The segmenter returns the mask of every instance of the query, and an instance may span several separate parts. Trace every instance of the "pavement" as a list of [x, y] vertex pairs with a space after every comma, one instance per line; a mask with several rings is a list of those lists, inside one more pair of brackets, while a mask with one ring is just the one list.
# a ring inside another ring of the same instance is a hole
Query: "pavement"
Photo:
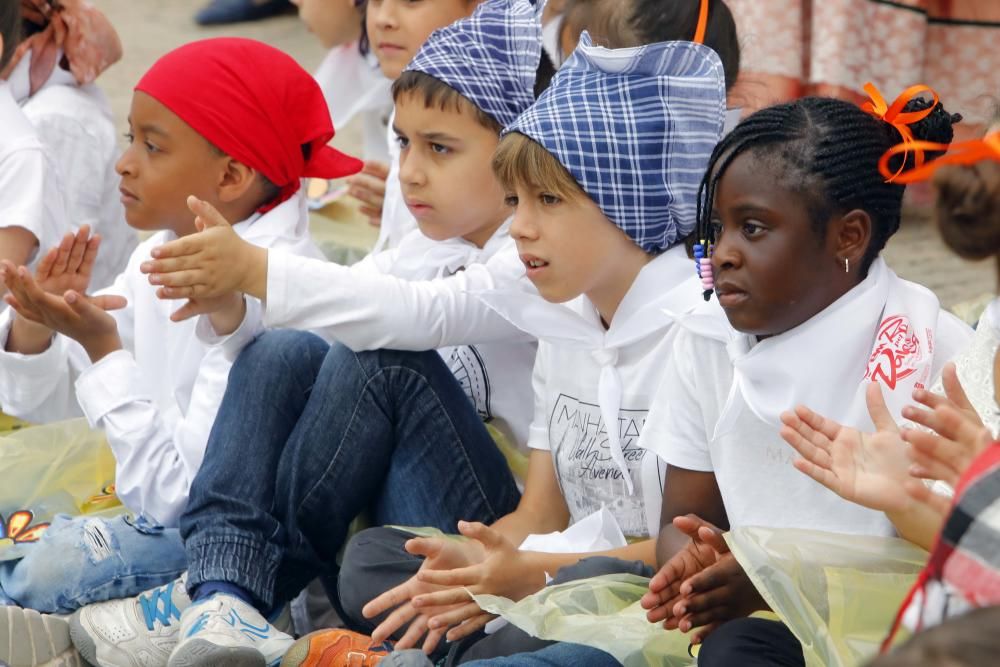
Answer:
[[[289, 53], [309, 71], [316, 69], [324, 54], [322, 47], [293, 14], [258, 22], [215, 28], [200, 28], [191, 18], [205, 0], [91, 0], [107, 14], [119, 31], [123, 42], [125, 55], [122, 61], [103, 74], [99, 82], [110, 98], [116, 118], [124, 134], [132, 87], [159, 55], [184, 43], [212, 36], [244, 36], [261, 40]], [[970, 263], [957, 258], [943, 246], [926, 211], [917, 206], [909, 211], [900, 230], [891, 240], [884, 253], [886, 260], [902, 277], [922, 283], [933, 290], [947, 308], [978, 299], [997, 290], [997, 272], [993, 262]], [[333, 144], [340, 149], [360, 153], [361, 137], [356, 122], [338, 130]]]

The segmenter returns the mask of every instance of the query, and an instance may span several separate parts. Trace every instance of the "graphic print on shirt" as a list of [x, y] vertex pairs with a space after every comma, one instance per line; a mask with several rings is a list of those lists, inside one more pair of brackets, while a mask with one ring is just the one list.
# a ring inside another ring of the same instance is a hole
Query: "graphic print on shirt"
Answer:
[[[884, 319], [880, 325], [876, 336], [874, 348], [868, 363], [865, 379], [874, 382], [882, 381], [890, 390], [894, 390], [899, 382], [909, 377], [918, 371], [925, 356], [918, 335], [913, 331], [909, 318], [903, 315], [893, 315]], [[921, 378], [916, 386], [922, 389], [925, 378]]]
[[[642, 536], [648, 534], [649, 529], [644, 501], [642, 466], [648, 451], [638, 446], [639, 437], [649, 411], [620, 409], [617, 427], [625, 460], [635, 488], [634, 494], [630, 496], [622, 472], [611, 456], [607, 431], [599, 405], [583, 401], [561, 393], [554, 405], [549, 421], [549, 439], [557, 474], [567, 506], [574, 522], [586, 517], [604, 506], [614, 515], [625, 536]], [[658, 477], [662, 480], [664, 471], [660, 469]], [[656, 458], [659, 467], [663, 463]]]
[[488, 422], [493, 419], [491, 400], [491, 389], [489, 377], [484, 360], [478, 351], [474, 346], [458, 346], [450, 349], [444, 357], [446, 364], [459, 382], [467, 396], [475, 407], [482, 420]]

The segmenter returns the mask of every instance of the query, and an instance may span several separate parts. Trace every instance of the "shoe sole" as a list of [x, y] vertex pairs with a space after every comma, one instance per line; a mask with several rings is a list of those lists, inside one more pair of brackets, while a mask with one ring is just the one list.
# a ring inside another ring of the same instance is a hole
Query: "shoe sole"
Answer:
[[193, 639], [184, 643], [183, 649], [172, 653], [168, 663], [168, 667], [266, 667], [266, 661], [263, 655], [255, 649], [247, 647], [221, 647], [209, 641], [200, 639]]
[[39, 613], [33, 610], [12, 606], [0, 606], [0, 661], [14, 667], [29, 666], [69, 666], [82, 664], [71, 643], [69, 624], [64, 619]]
[[96, 653], [96, 645], [93, 639], [80, 620], [80, 610], [71, 616], [68, 621], [70, 638], [73, 645], [87, 663], [94, 665], [98, 664]]

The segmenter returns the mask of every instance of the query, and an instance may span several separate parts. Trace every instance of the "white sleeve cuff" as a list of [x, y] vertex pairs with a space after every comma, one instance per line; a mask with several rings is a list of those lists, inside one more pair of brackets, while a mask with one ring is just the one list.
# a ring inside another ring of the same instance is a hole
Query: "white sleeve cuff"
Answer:
[[6, 346], [13, 321], [14, 311], [8, 307], [0, 316], [0, 396], [4, 396], [9, 403], [18, 404], [35, 400], [38, 395], [48, 395], [53, 383], [53, 378], [65, 373], [67, 353], [66, 349], [67, 341], [61, 336], [53, 335], [48, 348], [39, 354], [28, 355], [6, 351]]
[[133, 401], [143, 401], [152, 403], [152, 398], [146, 390], [137, 363], [130, 352], [118, 349], [84, 371], [77, 380], [75, 386], [77, 396], [80, 406], [92, 427], [97, 427], [102, 419], [110, 412]]
[[527, 445], [529, 449], [537, 450], [550, 451], [551, 447], [549, 441], [549, 436], [548, 429], [544, 427], [538, 427], [532, 424], [529, 428], [529, 432]]
[[289, 278], [288, 273], [291, 254], [275, 249], [268, 249], [266, 297], [263, 305], [262, 324], [265, 329], [280, 328], [283, 322], [287, 320], [288, 306], [288, 301], [286, 293]]
[[225, 336], [218, 335], [211, 323], [210, 318], [206, 315], [199, 316], [196, 327], [196, 336], [201, 342], [210, 347], [221, 347], [225, 358], [230, 361], [234, 361], [241, 351], [261, 334], [264, 330], [262, 308], [260, 301], [253, 297], [245, 296], [246, 310], [244, 318], [236, 330]]

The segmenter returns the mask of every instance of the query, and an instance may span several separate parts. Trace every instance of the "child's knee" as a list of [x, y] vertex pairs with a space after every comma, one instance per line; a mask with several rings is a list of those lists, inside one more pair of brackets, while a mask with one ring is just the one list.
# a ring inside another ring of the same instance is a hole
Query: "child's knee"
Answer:
[[347, 621], [354, 627], [371, 630], [375, 625], [360, 612], [366, 604], [382, 593], [404, 582], [415, 574], [420, 567], [421, 559], [406, 553], [404, 546], [407, 540], [414, 536], [398, 529], [378, 527], [364, 530], [355, 535], [346, 545], [338, 581], [338, 595]]

